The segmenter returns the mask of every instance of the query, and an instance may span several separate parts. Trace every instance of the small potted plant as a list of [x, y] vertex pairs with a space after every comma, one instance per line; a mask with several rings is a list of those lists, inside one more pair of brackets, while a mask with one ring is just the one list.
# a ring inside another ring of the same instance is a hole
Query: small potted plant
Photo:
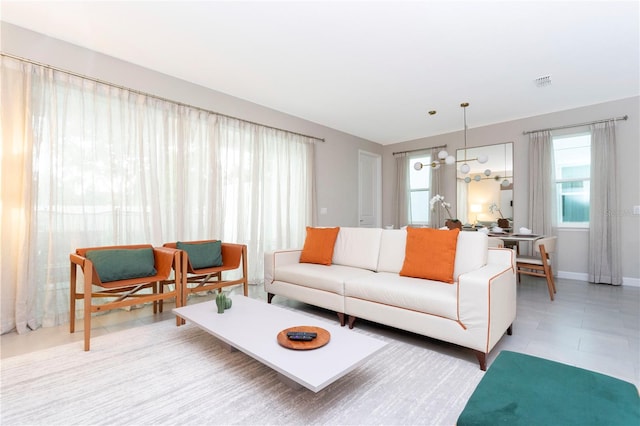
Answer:
[[451, 209], [451, 204], [445, 201], [444, 196], [437, 194], [430, 200], [430, 203], [432, 212], [435, 208], [435, 205], [438, 204], [445, 209], [449, 218], [446, 220], [445, 225], [450, 229], [462, 229], [462, 223], [458, 219], [454, 219], [451, 214], [450, 207]]
[[490, 212], [493, 214], [496, 212], [500, 215], [500, 217], [497, 222], [498, 223], [498, 227], [505, 229], [510, 227], [508, 219], [504, 218], [500, 208], [499, 208], [495, 202], [493, 202], [489, 207]]

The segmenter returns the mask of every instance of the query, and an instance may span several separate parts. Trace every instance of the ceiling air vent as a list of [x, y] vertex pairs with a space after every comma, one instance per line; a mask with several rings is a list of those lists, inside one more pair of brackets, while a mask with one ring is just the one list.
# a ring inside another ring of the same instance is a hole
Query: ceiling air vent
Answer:
[[547, 76], [542, 76], [535, 79], [534, 81], [536, 86], [539, 87], [545, 87], [551, 85], [551, 76], [549, 75], [545, 75]]

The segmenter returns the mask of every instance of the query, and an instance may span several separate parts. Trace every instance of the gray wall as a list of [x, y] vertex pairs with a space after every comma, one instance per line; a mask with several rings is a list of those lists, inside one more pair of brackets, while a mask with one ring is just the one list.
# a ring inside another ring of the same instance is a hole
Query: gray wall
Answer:
[[[514, 145], [514, 216], [515, 228], [529, 225], [528, 212], [528, 187], [529, 183], [528, 138], [523, 131], [582, 123], [608, 118], [629, 115], [629, 120], [617, 122], [617, 151], [620, 205], [619, 217], [622, 228], [622, 239], [623, 273], [625, 284], [640, 285], [640, 215], [632, 215], [632, 207], [640, 205], [640, 148], [639, 137], [640, 97], [625, 99], [487, 126], [474, 128], [472, 121], [468, 120], [467, 146], [479, 146], [512, 141]], [[446, 144], [448, 152], [453, 153], [464, 145], [462, 131], [385, 146], [383, 158], [383, 223], [393, 223], [394, 216], [392, 203], [395, 180], [395, 167], [393, 152], [403, 151]], [[588, 230], [558, 229], [559, 247], [557, 272], [562, 278], [586, 279], [588, 251]], [[445, 184], [441, 194], [455, 205], [455, 169], [449, 166], [443, 169]], [[574, 132], [580, 128], [566, 130], [562, 132]], [[472, 104], [475, 109], [483, 106]]]
[[[395, 180], [394, 152], [447, 144], [450, 153], [463, 146], [463, 131], [384, 146], [305, 120], [181, 80], [5, 23], [1, 25], [1, 51], [166, 98], [263, 124], [324, 138], [326, 142], [316, 144], [318, 226], [358, 226], [358, 149], [383, 155], [383, 223], [393, 223], [393, 195]], [[514, 215], [516, 228], [528, 225], [528, 137], [523, 136], [522, 131], [584, 122], [629, 114], [629, 120], [618, 123], [618, 151], [621, 201], [621, 215], [625, 283], [640, 285], [640, 216], [631, 215], [632, 206], [640, 204], [640, 178], [638, 165], [640, 161], [639, 97], [621, 100], [482, 127], [474, 128], [471, 116], [468, 122], [468, 146], [479, 146], [510, 141], [514, 142]], [[587, 248], [588, 235], [586, 231], [560, 229], [558, 233], [559, 240], [558, 272], [560, 276], [582, 279], [586, 276]], [[455, 202], [455, 171], [450, 167], [445, 169], [443, 193], [449, 201]], [[318, 214], [321, 207], [327, 208], [327, 215]], [[470, 100], [474, 108], [492, 107], [476, 105]]]
[[[319, 226], [357, 226], [359, 222], [358, 215], [358, 149], [382, 155], [382, 145], [283, 113], [182, 80], [160, 73], [18, 27], [2, 21], [0, 39], [2, 52], [17, 56], [172, 100], [258, 123], [325, 139], [324, 143], [316, 143], [316, 167], [317, 217]], [[321, 206], [327, 209], [327, 215], [319, 215]]]

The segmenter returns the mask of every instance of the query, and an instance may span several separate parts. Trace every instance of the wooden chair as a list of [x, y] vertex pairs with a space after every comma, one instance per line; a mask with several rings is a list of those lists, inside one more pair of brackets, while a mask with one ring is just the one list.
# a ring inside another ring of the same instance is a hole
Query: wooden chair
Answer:
[[518, 279], [520, 281], [521, 274], [547, 278], [546, 279], [550, 298], [553, 302], [556, 289], [551, 265], [550, 254], [555, 252], [557, 237], [553, 236], [538, 239], [534, 241], [533, 246], [534, 253], [538, 253], [538, 256], [516, 256]]
[[[217, 266], [198, 267], [194, 267], [186, 250], [180, 250], [176, 241], [162, 245], [165, 247], [179, 250], [181, 254], [181, 280], [182, 306], [187, 306], [187, 298], [189, 294], [213, 290], [220, 290], [225, 287], [242, 284], [244, 295], [248, 297], [247, 262], [247, 249], [246, 245], [230, 243], [220, 242], [221, 256], [221, 265]], [[232, 271], [242, 267], [241, 278], [230, 280], [222, 280], [222, 273], [225, 271]], [[200, 240], [198, 241], [181, 242], [179, 246], [215, 243], [219, 240]]]
[[[158, 312], [158, 302], [175, 298], [176, 307], [182, 306], [181, 286], [179, 281], [181, 274], [180, 252], [174, 249], [155, 247], [148, 245], [124, 245], [87, 248], [80, 248], [70, 255], [70, 332], [75, 333], [76, 300], [84, 300], [84, 350], [89, 352], [92, 313], [99, 312], [150, 302], [154, 303], [154, 313]], [[78, 266], [82, 271], [84, 283], [80, 291], [77, 287], [77, 272]], [[94, 299], [108, 300], [101, 304], [93, 304]], [[165, 291], [164, 286], [173, 283], [173, 289]], [[94, 292], [94, 286], [102, 288]], [[176, 324], [180, 326], [181, 322], [177, 319]]]

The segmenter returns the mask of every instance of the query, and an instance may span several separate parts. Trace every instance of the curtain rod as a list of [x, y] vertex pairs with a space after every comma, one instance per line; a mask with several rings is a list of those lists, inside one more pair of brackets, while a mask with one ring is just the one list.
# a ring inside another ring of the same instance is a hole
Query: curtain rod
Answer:
[[422, 148], [410, 150], [397, 152], [393, 152], [392, 155], [403, 154], [413, 152], [429, 150], [429, 149], [446, 148], [447, 146], [445, 143], [444, 145], [440, 145], [431, 147]]
[[625, 116], [615, 118], [605, 119], [594, 121], [577, 124], [561, 126], [543, 129], [534, 130], [530, 131], [524, 131], [523, 134], [525, 135], [538, 132], [549, 131], [569, 128], [580, 127], [595, 124], [601, 123], [613, 120], [613, 121], [626, 120], [628, 119], [628, 115], [623, 115]]
[[88, 80], [94, 82], [130, 92], [136, 94], [152, 98], [158, 100], [175, 104], [179, 106], [186, 107], [227, 118], [234, 119], [242, 122], [292, 134], [317, 140], [325, 143], [325, 139], [309, 135], [259, 123], [214, 111], [184, 103], [148, 93], [133, 89], [95, 78], [84, 75], [71, 71], [63, 69], [29, 59], [10, 54], [0, 51], [0, 55], [36, 65], [59, 72]]

